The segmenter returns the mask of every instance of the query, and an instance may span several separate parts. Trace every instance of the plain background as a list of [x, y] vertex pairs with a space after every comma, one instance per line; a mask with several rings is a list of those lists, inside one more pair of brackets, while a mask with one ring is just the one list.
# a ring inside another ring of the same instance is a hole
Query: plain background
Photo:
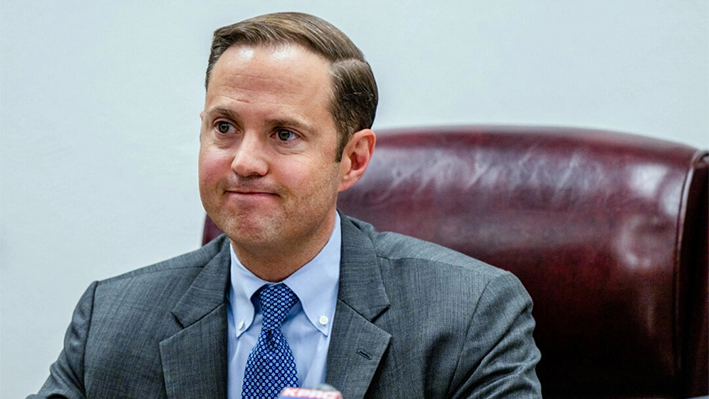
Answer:
[[15, 1], [3, 0], [0, 7], [0, 397], [14, 398], [38, 391], [59, 351], [74, 306], [89, 283], [199, 248], [204, 212], [199, 201], [196, 172], [200, 113], [204, 99], [203, 78], [213, 29], [266, 12], [294, 10], [313, 13], [332, 22], [350, 36], [364, 52], [378, 79], [381, 100], [375, 128], [468, 124], [472, 123], [555, 125], [600, 128], [629, 132], [709, 148], [709, 1], [609, 1], [495, 1], [257, 1]]

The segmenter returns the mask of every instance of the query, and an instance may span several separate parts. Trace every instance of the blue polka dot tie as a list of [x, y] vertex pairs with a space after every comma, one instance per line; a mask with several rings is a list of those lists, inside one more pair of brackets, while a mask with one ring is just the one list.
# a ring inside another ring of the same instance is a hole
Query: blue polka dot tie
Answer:
[[290, 310], [298, 301], [298, 297], [285, 284], [277, 284], [261, 289], [259, 293], [260, 304], [263, 315], [263, 325], [256, 344], [248, 358], [243, 381], [242, 394], [242, 399], [267, 399], [276, 398], [284, 387], [298, 387], [296, 366], [292, 352], [286, 340], [281, 331], [281, 324]]

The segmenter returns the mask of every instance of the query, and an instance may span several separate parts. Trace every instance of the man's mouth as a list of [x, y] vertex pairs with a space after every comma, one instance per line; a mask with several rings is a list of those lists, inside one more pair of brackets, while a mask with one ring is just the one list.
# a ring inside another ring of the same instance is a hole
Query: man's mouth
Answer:
[[262, 189], [250, 188], [235, 188], [226, 190], [226, 193], [232, 195], [248, 197], [251, 196], [279, 196], [275, 190]]

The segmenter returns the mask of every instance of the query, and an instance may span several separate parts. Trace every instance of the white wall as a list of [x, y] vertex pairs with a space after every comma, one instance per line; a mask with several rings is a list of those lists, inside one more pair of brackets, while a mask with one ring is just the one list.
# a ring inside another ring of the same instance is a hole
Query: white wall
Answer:
[[705, 148], [709, 147], [709, 1], [553, 1], [389, 1], [363, 0], [337, 3], [329, 0], [296, 3], [292, 0], [244, 2], [215, 0], [174, 2], [3, 0], [0, 9], [0, 397], [21, 397], [39, 389], [62, 346], [62, 338], [75, 304], [88, 283], [198, 248], [203, 218], [196, 182], [199, 118], [203, 97], [203, 76], [212, 31], [217, 27], [265, 12], [291, 10], [311, 12], [336, 24], [362, 48], [373, 67], [380, 86], [381, 103], [375, 127], [477, 123], [564, 125], [604, 128], [659, 137]]

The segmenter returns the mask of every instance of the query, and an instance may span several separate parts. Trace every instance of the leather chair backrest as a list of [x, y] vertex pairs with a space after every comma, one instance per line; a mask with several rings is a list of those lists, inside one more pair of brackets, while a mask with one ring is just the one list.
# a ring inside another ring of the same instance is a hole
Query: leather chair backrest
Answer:
[[411, 129], [379, 133], [373, 160], [361, 181], [339, 196], [338, 207], [345, 213], [374, 224], [380, 231], [394, 231], [435, 242], [511, 271], [520, 278], [534, 300], [535, 338], [543, 356], [537, 369], [546, 398], [614, 397], [621, 398], [679, 398], [709, 394], [708, 325], [709, 314], [707, 230], [709, 153], [671, 142], [612, 132], [561, 128], [480, 126], [442, 129]]

